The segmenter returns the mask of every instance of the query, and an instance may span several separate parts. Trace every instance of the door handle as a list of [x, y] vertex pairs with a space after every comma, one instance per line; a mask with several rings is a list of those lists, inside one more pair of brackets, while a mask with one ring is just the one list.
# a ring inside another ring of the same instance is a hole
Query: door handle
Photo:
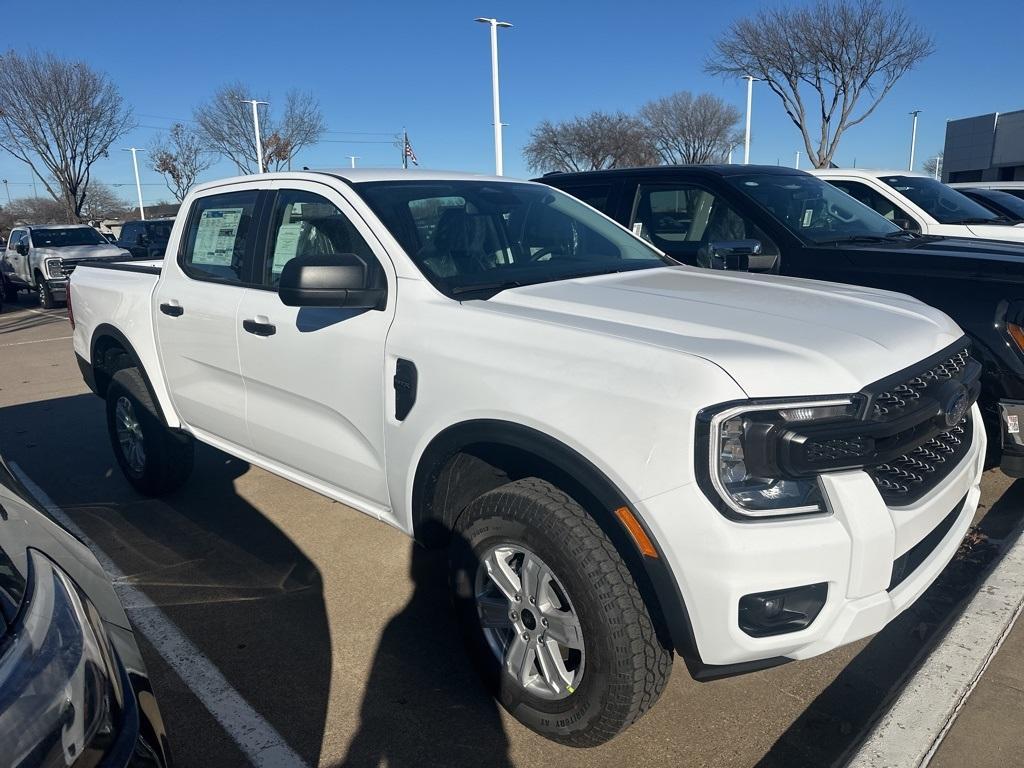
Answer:
[[252, 334], [265, 337], [274, 335], [276, 332], [276, 326], [270, 323], [257, 322], [257, 320], [245, 319], [242, 324], [245, 331]]
[[165, 314], [172, 317], [178, 317], [184, 314], [184, 308], [177, 304], [161, 303], [159, 306], [160, 311]]

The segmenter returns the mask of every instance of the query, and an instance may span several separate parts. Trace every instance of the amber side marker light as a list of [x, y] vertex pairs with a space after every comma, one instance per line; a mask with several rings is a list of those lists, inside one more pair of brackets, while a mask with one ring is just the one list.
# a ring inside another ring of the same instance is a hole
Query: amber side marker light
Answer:
[[1013, 323], [1007, 322], [1006, 325], [1007, 330], [1010, 336], [1017, 346], [1020, 351], [1024, 352], [1024, 328]]
[[657, 559], [658, 553], [650, 539], [639, 522], [628, 508], [624, 506], [615, 510], [615, 514], [627, 530], [633, 539], [639, 550], [645, 556]]

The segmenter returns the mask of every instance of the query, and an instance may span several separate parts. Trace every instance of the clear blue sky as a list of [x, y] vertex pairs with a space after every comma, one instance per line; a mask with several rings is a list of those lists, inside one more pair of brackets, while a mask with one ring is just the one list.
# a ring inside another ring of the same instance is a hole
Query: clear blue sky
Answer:
[[[542, 119], [560, 120], [593, 110], [634, 110], [647, 100], [681, 90], [710, 91], [743, 109], [746, 85], [705, 75], [702, 66], [713, 40], [731, 20], [760, 6], [753, 2], [704, 3], [671, 1], [628, 3], [604, 0], [521, 1], [367, 2], [305, 0], [295, 4], [226, 0], [180, 0], [168, 3], [112, 2], [89, 4], [51, 0], [3, 4], [7, 42], [84, 60], [113, 77], [140, 125], [95, 166], [96, 179], [115, 185], [125, 199], [134, 199], [130, 155], [120, 147], [149, 145], [154, 135], [176, 120], [189, 120], [193, 107], [225, 82], [242, 78], [261, 96], [278, 103], [291, 86], [311, 90], [319, 99], [330, 130], [326, 141], [299, 154], [297, 166], [332, 167], [348, 165], [347, 154], [359, 155], [362, 166], [395, 166], [401, 158], [388, 143], [353, 143], [387, 138], [354, 134], [406, 130], [423, 167], [493, 171], [488, 31], [472, 21], [475, 16], [496, 16], [516, 24], [499, 34], [506, 175], [529, 177], [520, 152], [533, 126]], [[946, 119], [1024, 107], [1020, 81], [1024, 66], [1021, 26], [1024, 16], [1020, 0], [982, 0], [969, 4], [947, 0], [908, 0], [905, 7], [933, 33], [938, 52], [903, 79], [869, 120], [846, 135], [838, 151], [838, 164], [866, 167], [904, 167], [908, 155], [911, 109], [922, 109], [918, 138], [918, 162], [942, 147]], [[755, 83], [752, 162], [792, 164], [801, 142], [775, 96]], [[28, 169], [0, 150], [0, 176], [9, 179], [12, 197], [31, 194]], [[147, 168], [142, 173], [147, 202], [170, 198], [159, 176]], [[204, 175], [207, 179], [232, 174], [233, 166], [221, 162]]]

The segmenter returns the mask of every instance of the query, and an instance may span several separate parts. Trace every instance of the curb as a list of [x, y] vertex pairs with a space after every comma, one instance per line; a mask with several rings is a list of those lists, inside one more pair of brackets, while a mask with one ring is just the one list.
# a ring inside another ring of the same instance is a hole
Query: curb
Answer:
[[905, 686], [888, 711], [876, 724], [847, 764], [848, 768], [919, 768], [928, 765], [961, 710], [1024, 608], [1024, 525], [1019, 525], [1006, 539], [1002, 558], [981, 585], [960, 616]]

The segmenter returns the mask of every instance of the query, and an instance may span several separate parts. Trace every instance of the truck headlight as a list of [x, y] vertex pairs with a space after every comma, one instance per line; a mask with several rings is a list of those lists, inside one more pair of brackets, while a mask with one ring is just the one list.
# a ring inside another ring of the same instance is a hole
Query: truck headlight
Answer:
[[780, 467], [779, 445], [781, 437], [794, 428], [803, 428], [833, 421], [848, 421], [857, 417], [861, 403], [858, 397], [851, 396], [826, 400], [767, 403], [749, 403], [702, 414], [706, 428], [698, 431], [698, 476], [712, 500], [719, 500], [722, 512], [735, 517], [770, 517], [818, 513], [824, 511], [824, 502], [816, 475], [790, 475]]
[[51, 279], [59, 279], [63, 277], [61, 258], [54, 258], [47, 258], [44, 264], [47, 277]]
[[44, 555], [29, 549], [31, 586], [12, 631], [0, 643], [0, 731], [3, 735], [4, 751], [14, 764], [53, 765], [99, 765], [116, 740], [126, 704], [121, 668], [97, 610], [69, 577]]

